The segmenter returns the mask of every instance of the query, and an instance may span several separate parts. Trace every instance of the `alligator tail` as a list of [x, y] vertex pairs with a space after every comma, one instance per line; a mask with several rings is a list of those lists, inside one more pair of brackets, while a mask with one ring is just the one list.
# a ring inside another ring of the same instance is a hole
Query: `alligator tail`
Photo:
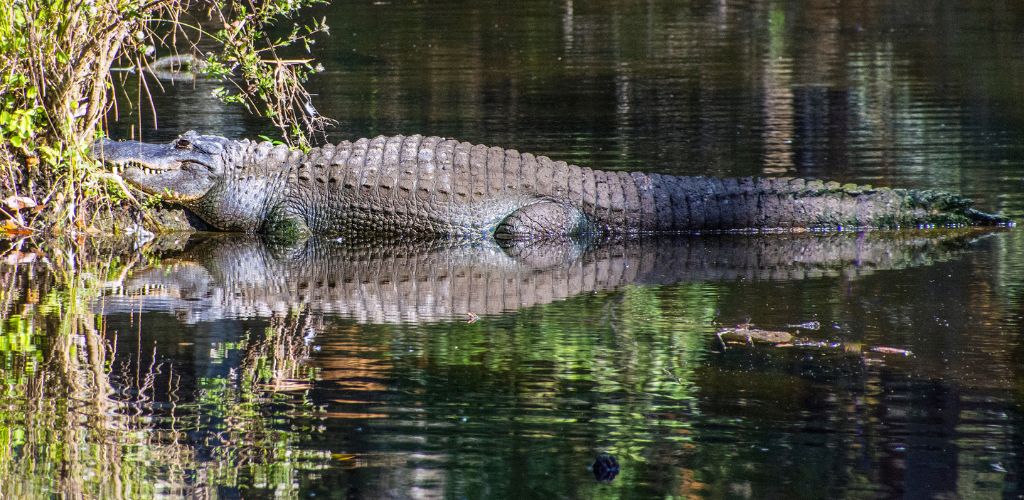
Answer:
[[[624, 226], [627, 231], [650, 232], [688, 232], [711, 231], [813, 229], [832, 230], [842, 229], [985, 225], [1013, 225], [1013, 221], [1003, 216], [979, 211], [969, 199], [942, 191], [875, 188], [870, 186], [789, 178], [737, 178], [685, 177], [635, 173], [628, 176], [612, 176], [606, 182], [609, 203], [601, 203], [601, 196], [596, 197], [595, 208], [583, 210], [606, 227]], [[618, 192], [622, 193], [625, 209], [618, 212], [614, 201]], [[630, 193], [638, 199], [631, 204]]]
[[927, 215], [925, 220], [918, 223], [952, 226], [970, 225], [975, 226], [1012, 226], [1016, 223], [1010, 218], [994, 213], [985, 212], [976, 208], [973, 201], [968, 198], [952, 193], [935, 190], [895, 190], [905, 198], [907, 206], [914, 210], [924, 211]]
[[970, 207], [964, 210], [964, 215], [970, 219], [973, 223], [973, 225], [988, 226], [1003, 226], [1012, 227], [1016, 226], [1016, 222], [1013, 219], [997, 214], [990, 213], [978, 210], [972, 207]]

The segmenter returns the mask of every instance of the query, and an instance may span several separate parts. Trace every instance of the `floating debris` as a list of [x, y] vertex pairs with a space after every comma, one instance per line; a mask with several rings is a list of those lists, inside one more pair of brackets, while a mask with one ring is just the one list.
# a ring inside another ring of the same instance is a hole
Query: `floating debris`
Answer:
[[810, 321], [797, 324], [790, 324], [786, 327], [801, 329], [806, 330], [818, 330], [821, 326], [820, 322], [816, 321]]
[[914, 354], [908, 350], [890, 347], [880, 346], [870, 347], [870, 351], [885, 354], [890, 354], [906, 356], [911, 356]]
[[756, 342], [776, 345], [788, 343], [792, 342], [794, 338], [793, 334], [783, 331], [775, 331], [752, 328], [749, 324], [738, 327], [722, 329], [716, 333], [724, 347], [727, 342], [736, 343], [752, 344]]
[[[826, 350], [841, 350], [848, 353], [862, 356], [866, 352], [871, 352], [889, 355], [895, 355], [908, 357], [914, 355], [911, 351], [899, 348], [884, 346], [865, 347], [860, 343], [797, 338], [794, 334], [784, 331], [766, 330], [756, 328], [750, 323], [744, 323], [732, 328], [726, 328], [719, 330], [716, 334], [725, 350], [728, 344], [741, 344], [752, 346], [756, 343], [767, 344], [771, 347], [782, 348], [796, 348]], [[794, 328], [800, 325], [787, 325]], [[882, 360], [873, 360], [878, 363]]]
[[789, 345], [796, 347], [806, 348], [825, 349], [839, 349], [844, 347], [843, 343], [831, 341], [820, 341], [798, 340]]

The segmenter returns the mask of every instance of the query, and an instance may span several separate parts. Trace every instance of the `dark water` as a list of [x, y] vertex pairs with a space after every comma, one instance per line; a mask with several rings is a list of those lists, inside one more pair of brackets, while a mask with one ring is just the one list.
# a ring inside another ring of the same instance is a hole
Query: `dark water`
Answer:
[[[501, 498], [616, 497], [813, 498], [817, 497], [1014, 498], [1024, 495], [1024, 238], [1017, 229], [988, 234], [950, 231], [816, 235], [732, 236], [520, 248], [416, 242], [354, 245], [323, 241], [285, 248], [242, 238], [159, 240], [139, 249], [117, 242], [5, 242], [0, 270], [0, 373], [4, 381], [0, 423], [0, 496], [145, 497], [158, 495]], [[516, 148], [598, 168], [720, 175], [788, 175], [961, 192], [988, 208], [1024, 220], [1024, 5], [1008, 2], [334, 2], [310, 14], [327, 16], [332, 33], [313, 50], [326, 69], [310, 83], [319, 112], [339, 120], [331, 139], [395, 133], [427, 133]], [[147, 112], [114, 125], [112, 134], [163, 140], [189, 128], [239, 137], [274, 133], [270, 127], [208, 97], [214, 83], [176, 84], [156, 101], [159, 129]], [[795, 335], [787, 344], [723, 342], [715, 332], [747, 322]], [[614, 454], [622, 470], [611, 482], [597, 482], [588, 467], [601, 452]]]

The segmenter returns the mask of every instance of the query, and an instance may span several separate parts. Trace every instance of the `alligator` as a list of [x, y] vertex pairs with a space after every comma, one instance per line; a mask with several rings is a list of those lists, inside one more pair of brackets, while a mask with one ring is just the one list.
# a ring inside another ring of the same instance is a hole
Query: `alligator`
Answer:
[[366, 138], [300, 151], [278, 144], [232, 139], [190, 131], [165, 144], [104, 140], [95, 143], [92, 156], [105, 162], [136, 188], [187, 208], [215, 229], [240, 232], [353, 237], [369, 234], [479, 236], [510, 240], [566, 236], [820, 229], [918, 227], [936, 225], [988, 225], [1013, 224], [1009, 219], [977, 210], [967, 198], [941, 191], [892, 189], [785, 177], [743, 178], [685, 177], [661, 174], [596, 170], [517, 151], [419, 135]]

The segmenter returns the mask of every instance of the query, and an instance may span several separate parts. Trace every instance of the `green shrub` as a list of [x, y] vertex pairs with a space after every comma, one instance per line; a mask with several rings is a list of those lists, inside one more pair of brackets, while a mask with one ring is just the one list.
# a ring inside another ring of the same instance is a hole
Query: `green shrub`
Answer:
[[[156, 54], [184, 54], [196, 62], [193, 69], [226, 82], [218, 94], [224, 101], [241, 103], [252, 112], [268, 117], [280, 130], [287, 143], [302, 147], [308, 145], [311, 135], [322, 131], [328, 120], [313, 113], [303, 84], [315, 68], [308, 59], [284, 59], [277, 54], [288, 46], [309, 48], [312, 35], [328, 30], [322, 22], [294, 26], [287, 35], [273, 40], [267, 32], [272, 23], [320, 0], [8, 0], [0, 3], [0, 193], [0, 235], [4, 228], [55, 227], [71, 221], [73, 228], [83, 229], [90, 225], [92, 215], [130, 197], [122, 185], [88, 159], [87, 149], [98, 136], [113, 97], [111, 67], [126, 66], [141, 73], [147, 71]], [[29, 212], [1, 203], [10, 196], [33, 200], [39, 208]]]

